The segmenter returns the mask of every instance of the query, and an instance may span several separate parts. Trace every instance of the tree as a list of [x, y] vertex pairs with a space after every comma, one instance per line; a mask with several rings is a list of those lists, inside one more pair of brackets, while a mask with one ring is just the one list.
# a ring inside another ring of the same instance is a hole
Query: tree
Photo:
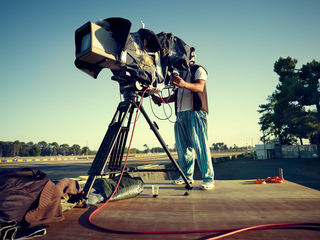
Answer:
[[58, 155], [59, 144], [56, 142], [52, 142], [54, 143], [50, 143], [49, 145], [52, 149], [51, 150], [52, 155], [56, 156], [57, 155]]
[[[281, 145], [290, 145], [296, 143], [299, 138], [302, 145], [302, 138], [306, 138], [311, 135], [316, 129], [315, 127], [318, 123], [314, 121], [314, 112], [305, 109], [305, 106], [311, 102], [307, 96], [312, 95], [319, 102], [319, 86], [315, 84], [314, 78], [318, 82], [320, 74], [318, 74], [318, 64], [314, 60], [312, 65], [304, 65], [300, 71], [296, 69], [297, 60], [290, 57], [280, 59], [274, 63], [274, 70], [279, 76], [279, 82], [274, 93], [268, 97], [268, 103], [259, 106], [260, 110], [257, 111], [263, 114], [259, 121], [263, 133], [262, 141], [266, 142], [270, 141], [270, 137], [274, 136], [279, 139]], [[309, 86], [311, 81], [313, 85], [312, 94]], [[316, 73], [310, 73], [311, 69], [315, 69]], [[313, 101], [314, 104], [317, 101]], [[307, 81], [302, 79], [307, 79]]]
[[[68, 144], [62, 144], [61, 146], [56, 142], [50, 143], [48, 144], [44, 141], [39, 142], [37, 145], [32, 142], [25, 143], [17, 141], [13, 142], [6, 142], [0, 141], [0, 156], [3, 157], [26, 156], [46, 156], [57, 155], [58, 153], [62, 155], [77, 155], [81, 154], [81, 147], [75, 143], [71, 148]], [[88, 148], [83, 150], [87, 153], [91, 155], [95, 155], [97, 151], [92, 151]]]
[[60, 146], [58, 152], [60, 154], [64, 156], [68, 155], [70, 151], [70, 148], [68, 144], [63, 144], [61, 145]]
[[267, 143], [271, 141], [271, 137], [273, 136], [279, 139], [280, 143], [283, 145], [291, 145], [297, 142], [297, 138], [299, 138], [302, 145], [302, 138], [307, 138], [307, 133], [311, 130], [307, 116], [308, 114], [303, 107], [281, 100], [279, 100], [283, 102], [279, 102], [274, 95], [268, 97], [268, 103], [259, 106], [261, 109], [257, 111], [264, 114], [260, 118], [259, 123], [261, 126], [261, 131], [264, 133], [260, 140]]
[[300, 141], [300, 144], [303, 145], [303, 143], [302, 139], [306, 139], [310, 137], [315, 130], [315, 128], [313, 124], [314, 120], [312, 120], [314, 115], [311, 111], [307, 111], [303, 108], [296, 107], [298, 108], [293, 109], [292, 117], [290, 120], [288, 128], [290, 129], [290, 133], [297, 137]]
[[80, 155], [81, 153], [81, 149], [80, 145], [76, 144], [72, 145], [70, 149], [70, 153], [73, 155]]
[[[135, 154], [140, 152], [139, 149], [135, 148], [130, 148], [130, 152], [128, 153]], [[127, 152], [128, 149], [126, 148], [125, 152]]]
[[154, 153], [158, 153], [165, 152], [163, 148], [161, 147], [155, 147], [150, 150], [150, 151]]
[[[282, 103], [282, 109], [285, 109], [286, 105], [290, 107], [288, 116], [285, 116], [287, 121], [286, 123], [289, 129], [289, 133], [300, 139], [300, 143], [302, 144], [302, 138], [307, 138], [312, 135], [315, 131], [319, 130], [320, 110], [319, 102], [320, 98], [319, 88], [320, 68], [320, 64], [314, 60], [310, 63], [303, 65], [301, 69], [295, 69], [295, 67], [297, 60], [293, 60], [289, 57], [285, 59], [281, 58], [275, 64], [274, 70], [280, 75], [279, 80], [281, 84], [278, 85], [275, 94], [279, 107]], [[305, 109], [306, 106], [310, 106], [315, 105], [317, 112], [318, 121], [315, 121], [314, 116], [315, 112]]]
[[176, 143], [174, 143], [174, 146], [172, 150], [174, 152], [178, 151], [177, 150]]
[[12, 151], [13, 156], [20, 156], [20, 152], [21, 144], [19, 141], [15, 141], [13, 144], [12, 149], [13, 153]]
[[9, 157], [13, 156], [12, 145], [12, 143], [8, 142], [2, 142], [1, 140], [0, 144], [1, 150], [1, 155], [4, 157]]
[[218, 151], [219, 150], [219, 146], [215, 143], [212, 144], [212, 148], [214, 151]]
[[228, 149], [227, 145], [226, 145], [222, 142], [218, 142], [220, 143], [214, 143], [212, 144], [213, 148], [211, 148], [215, 151], [223, 150], [227, 150]]
[[41, 149], [39, 145], [37, 144], [36, 144], [32, 146], [29, 152], [30, 154], [30, 156], [40, 156], [41, 152]]
[[40, 141], [42, 142], [38, 142], [38, 146], [39, 145], [41, 149], [45, 149], [48, 145], [45, 141]]
[[318, 119], [320, 119], [320, 88], [319, 84], [320, 74], [320, 63], [314, 60], [312, 62], [308, 63], [305, 65], [303, 65], [299, 72], [299, 76], [301, 80], [300, 85], [300, 89], [299, 89], [295, 92], [297, 101], [302, 105], [307, 106], [315, 105], [317, 110], [318, 115]]
[[221, 150], [227, 150], [228, 148], [226, 144], [223, 144], [221, 148]]
[[27, 144], [23, 142], [21, 142], [20, 155], [21, 156], [29, 156], [30, 149], [31, 147]]
[[148, 153], [149, 153], [149, 148], [147, 144], [145, 144], [142, 146], [146, 148], [145, 152]]
[[82, 148], [81, 153], [81, 154], [88, 155], [90, 151], [89, 147], [86, 146]]
[[45, 141], [42, 141], [37, 144], [40, 146], [41, 152], [41, 156], [50, 156], [51, 154], [51, 148], [49, 147], [49, 143], [48, 145]]

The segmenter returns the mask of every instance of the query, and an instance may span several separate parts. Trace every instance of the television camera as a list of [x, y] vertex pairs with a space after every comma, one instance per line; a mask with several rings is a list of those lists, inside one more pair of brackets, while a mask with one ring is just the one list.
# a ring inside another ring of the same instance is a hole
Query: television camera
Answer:
[[[120, 102], [92, 164], [88, 172], [89, 176], [82, 193], [81, 199], [88, 199], [89, 193], [97, 176], [102, 175], [108, 175], [113, 178], [117, 173], [123, 172], [122, 161], [134, 109], [139, 107], [140, 112], [141, 112], [174, 166], [174, 169], [146, 170], [134, 168], [124, 170], [127, 172], [134, 171], [172, 171], [179, 172], [185, 181], [187, 191], [193, 189], [173, 157], [158, 131], [156, 123], [151, 121], [144, 109], [137, 100], [139, 95], [148, 96], [161, 91], [165, 88], [171, 88], [170, 79], [175, 71], [189, 70], [189, 60], [193, 53], [190, 47], [179, 38], [170, 33], [163, 33], [155, 34], [153, 31], [142, 28], [137, 32], [130, 33], [131, 25], [131, 21], [121, 18], [107, 18], [96, 23], [88, 22], [75, 31], [75, 41], [76, 55], [75, 66], [92, 77], [96, 79], [103, 68], [107, 68], [111, 70], [113, 74], [111, 79], [117, 81], [120, 87], [120, 92], [124, 97], [124, 101]], [[109, 172], [104, 172], [108, 161]]]
[[163, 33], [155, 34], [153, 31], [142, 28], [135, 32], [130, 34], [131, 24], [129, 20], [121, 18], [107, 18], [96, 23], [88, 22], [75, 31], [75, 35], [76, 57], [75, 66], [95, 79], [103, 68], [107, 68], [111, 70], [113, 74], [112, 79], [119, 83], [121, 93], [128, 90], [132, 90], [142, 92], [147, 88], [153, 94], [171, 86], [170, 78], [174, 71], [189, 70], [189, 60], [192, 56], [192, 52], [187, 44], [179, 38], [170, 33]]

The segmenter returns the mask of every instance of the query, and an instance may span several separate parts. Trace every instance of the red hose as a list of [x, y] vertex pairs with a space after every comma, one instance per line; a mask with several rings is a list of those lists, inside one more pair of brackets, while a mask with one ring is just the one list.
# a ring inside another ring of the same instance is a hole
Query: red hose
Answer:
[[[299, 225], [303, 225], [320, 226], [320, 223], [302, 223], [296, 222], [298, 223], [282, 223], [272, 224], [258, 225], [245, 228], [238, 229], [230, 231], [229, 232], [215, 237], [205, 239], [208, 240], [214, 240], [219, 239], [232, 235], [243, 232], [253, 230], [258, 230], [277, 229], [292, 228], [297, 229], [302, 228], [304, 227], [299, 227]], [[317, 228], [313, 227], [313, 231], [314, 230], [320, 231], [320, 228]]]
[[93, 212], [90, 214], [89, 218], [89, 222], [93, 225], [97, 227], [101, 228], [93, 223], [92, 220], [93, 215], [97, 212], [103, 207], [107, 204], [114, 195], [116, 192], [118, 188], [124, 173], [124, 172], [127, 162], [133, 138], [135, 128], [137, 120], [138, 114], [143, 98], [143, 97], [145, 93], [148, 89], [146, 89], [143, 93], [140, 100], [139, 106], [138, 106], [136, 114], [135, 119], [131, 136], [130, 140], [126, 157], [122, 171], [118, 182], [115, 188], [115, 189], [111, 195], [104, 204], [97, 209]]

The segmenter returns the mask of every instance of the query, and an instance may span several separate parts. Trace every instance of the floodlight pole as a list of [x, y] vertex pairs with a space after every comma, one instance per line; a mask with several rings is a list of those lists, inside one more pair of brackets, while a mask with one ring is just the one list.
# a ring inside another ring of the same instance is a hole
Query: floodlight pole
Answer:
[[[120, 102], [103, 140], [100, 146], [92, 164], [88, 172], [89, 176], [83, 189], [82, 194], [82, 199], [88, 199], [90, 191], [92, 188], [95, 180], [97, 176], [109, 175], [110, 178], [114, 177], [116, 173], [120, 173], [122, 170], [122, 161], [128, 135], [130, 129], [130, 125], [133, 114], [135, 108], [138, 108], [139, 104], [138, 99], [138, 93], [134, 91], [126, 91], [123, 93], [124, 101]], [[192, 187], [176, 161], [171, 154], [167, 146], [161, 136], [157, 128], [157, 125], [151, 121], [141, 104], [139, 109], [145, 118], [151, 129], [154, 133], [173, 165], [175, 169], [171, 170], [160, 169], [156, 170], [127, 169], [123, 170], [126, 172], [149, 171], [174, 171], [179, 173], [184, 180], [186, 184], [185, 188], [189, 191]], [[104, 171], [109, 159], [109, 172]], [[188, 195], [187, 191], [184, 195]]]

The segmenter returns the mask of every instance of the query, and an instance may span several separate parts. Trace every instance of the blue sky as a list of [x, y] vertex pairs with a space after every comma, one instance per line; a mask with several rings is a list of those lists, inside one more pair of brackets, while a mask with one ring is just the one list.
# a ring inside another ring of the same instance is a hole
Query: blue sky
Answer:
[[[320, 61], [320, 32], [319, 28], [320, 16], [318, 12], [320, 8], [320, 0], [271, 0], [267, 1], [249, 0], [149, 1], [93, 1], [82, 1], [0, 0], [0, 27], [1, 31], [0, 46], [0, 81], [0, 141], [19, 141], [36, 143], [40, 141], [66, 143], [70, 145], [77, 144], [97, 150], [120, 100], [118, 83], [111, 80], [112, 72], [105, 68], [96, 80], [78, 70], [74, 65], [75, 56], [74, 35], [75, 30], [87, 22], [112, 17], [124, 17], [132, 22], [131, 32], [138, 31], [143, 20], [146, 28], [156, 32], [170, 32], [184, 40], [188, 44], [196, 48], [197, 63], [203, 65], [209, 72], [207, 83], [209, 98], [209, 143], [223, 142], [229, 146], [245, 146], [259, 143], [260, 132], [258, 106], [265, 103], [268, 96], [273, 93], [278, 82], [278, 77], [273, 71], [273, 64], [281, 57], [292, 57], [298, 60], [298, 67], [315, 59]], [[143, 150], [146, 143], [150, 148], [160, 146], [144, 119], [139, 117], [133, 140], [132, 146]], [[151, 110], [149, 99], [145, 98], [143, 104], [151, 119], [157, 121], [162, 136], [170, 148], [174, 146], [173, 123], [156, 119]], [[162, 108], [153, 105], [154, 113], [161, 118], [165, 116]], [[165, 107], [166, 111], [170, 113], [170, 107]]]

